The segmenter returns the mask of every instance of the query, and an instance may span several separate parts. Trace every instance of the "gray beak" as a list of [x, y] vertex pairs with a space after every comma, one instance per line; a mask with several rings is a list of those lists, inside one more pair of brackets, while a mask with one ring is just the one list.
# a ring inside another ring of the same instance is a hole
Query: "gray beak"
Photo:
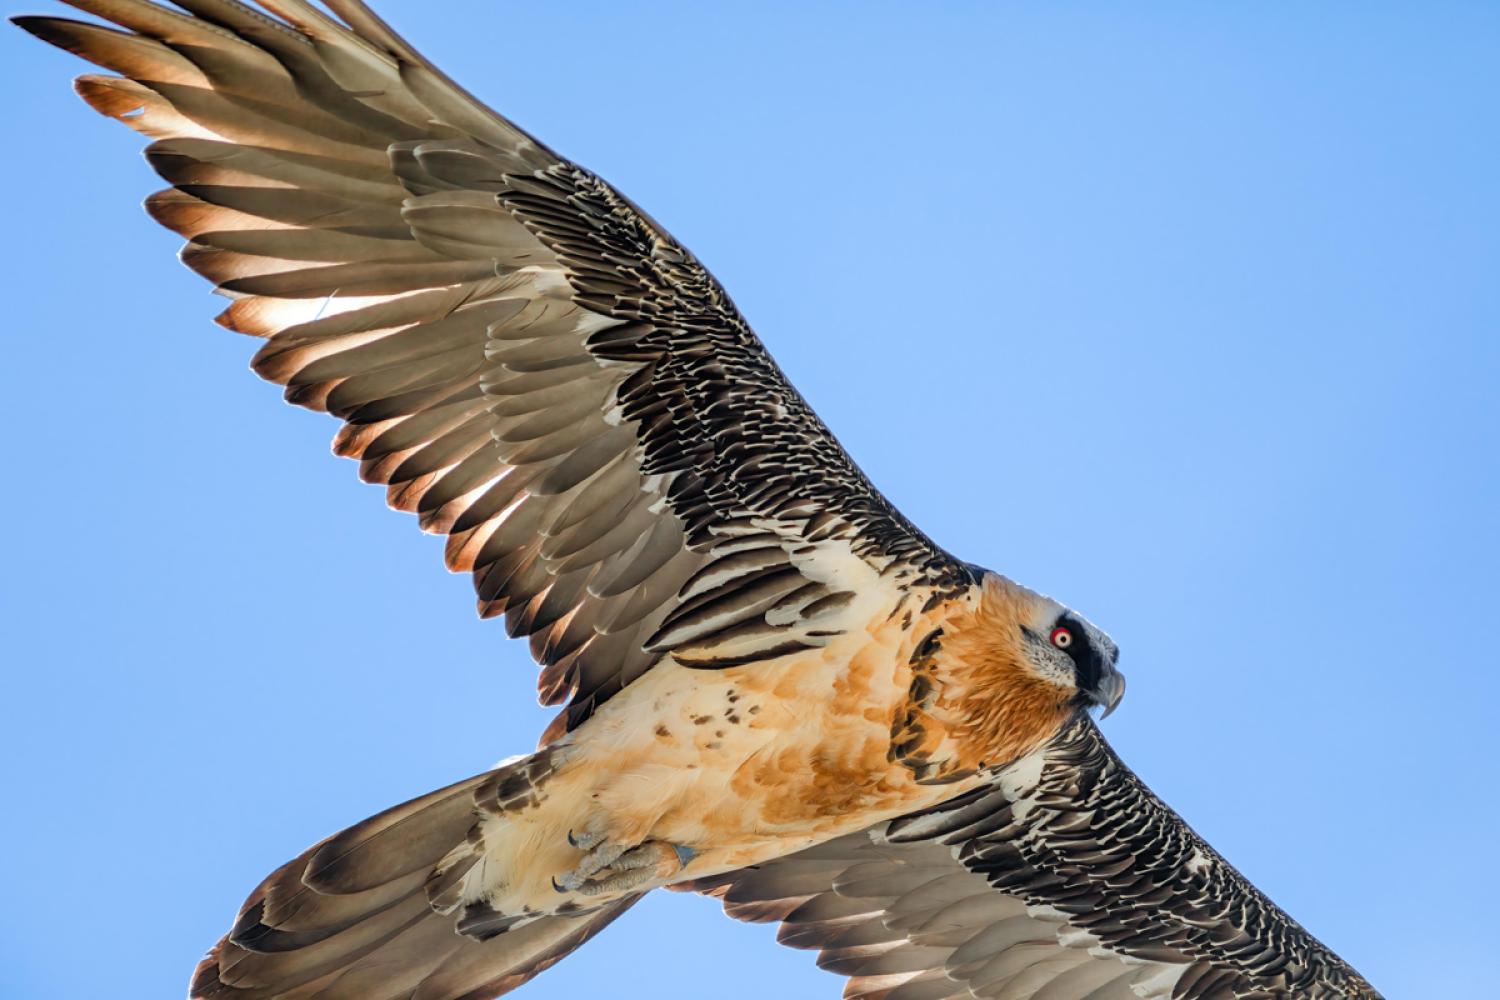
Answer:
[[1125, 675], [1112, 668], [1103, 675], [1092, 693], [1095, 703], [1103, 707], [1103, 711], [1099, 719], [1107, 718], [1117, 707], [1124, 695], [1126, 687]]

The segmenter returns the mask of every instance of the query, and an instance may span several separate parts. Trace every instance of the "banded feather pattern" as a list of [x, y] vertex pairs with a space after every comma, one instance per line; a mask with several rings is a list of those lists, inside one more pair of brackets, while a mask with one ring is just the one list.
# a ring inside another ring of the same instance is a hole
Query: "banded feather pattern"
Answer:
[[849, 976], [846, 1000], [971, 1000], [979, 997], [1042, 1000], [1326, 1000], [1379, 997], [1358, 974], [1249, 883], [1123, 765], [1090, 717], [1080, 714], [1044, 748], [993, 774], [989, 783], [939, 805], [769, 863], [682, 886], [719, 897], [730, 916], [754, 922], [781, 921], [781, 943], [820, 951], [819, 966]]
[[284, 386], [287, 400], [345, 421], [333, 446], [427, 531], [447, 535], [446, 565], [474, 577], [481, 615], [504, 615], [510, 634], [529, 636], [543, 703], [567, 705], [542, 742], [571, 729], [667, 653], [704, 668], [743, 664], [817, 646], [839, 630], [823, 603], [818, 625], [795, 612], [838, 593], [838, 562], [852, 554], [901, 580], [959, 590], [971, 576], [882, 499], [781, 373], [721, 287], [691, 254], [599, 178], [564, 160], [456, 86], [360, 3], [274, 0], [256, 8], [228, 0], [188, 0], [185, 15], [144, 0], [72, 0], [75, 5], [126, 30], [58, 18], [20, 18], [26, 30], [121, 75], [81, 77], [78, 91], [93, 108], [154, 139], [146, 157], [171, 187], [147, 200], [153, 218], [187, 238], [181, 259], [233, 300], [218, 322], [266, 341], [252, 362], [258, 375]]

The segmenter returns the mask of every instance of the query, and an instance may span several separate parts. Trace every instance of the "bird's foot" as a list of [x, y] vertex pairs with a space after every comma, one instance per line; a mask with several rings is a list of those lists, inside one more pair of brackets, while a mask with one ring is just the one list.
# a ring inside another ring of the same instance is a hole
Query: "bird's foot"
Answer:
[[575, 869], [553, 879], [554, 888], [561, 892], [574, 892], [588, 896], [628, 892], [652, 881], [669, 878], [681, 871], [694, 855], [693, 848], [656, 841], [649, 841], [632, 847], [608, 842], [603, 835], [591, 834], [576, 835], [569, 833], [569, 843], [586, 852]]

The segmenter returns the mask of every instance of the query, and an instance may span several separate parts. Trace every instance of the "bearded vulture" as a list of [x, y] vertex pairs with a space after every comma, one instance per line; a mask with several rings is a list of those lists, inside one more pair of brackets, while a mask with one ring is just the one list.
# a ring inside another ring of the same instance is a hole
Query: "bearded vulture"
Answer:
[[170, 186], [147, 200], [150, 215], [188, 240], [181, 259], [231, 301], [218, 323], [264, 339], [252, 366], [291, 402], [341, 419], [334, 448], [446, 544], [447, 567], [472, 574], [482, 616], [500, 616], [540, 662], [540, 700], [563, 707], [533, 753], [385, 811], [321, 842], [266, 877], [191, 977], [190, 996], [204, 1000], [474, 1000], [505, 994], [567, 955], [657, 886], [713, 894], [738, 919], [782, 922], [781, 938], [849, 979], [845, 996], [864, 1000], [1376, 998], [1367, 982], [1251, 885], [1142, 784], [1108, 746], [1089, 710], [1113, 710], [1125, 689], [1112, 639], [1073, 609], [941, 550], [884, 500], [782, 374], [724, 290], [687, 249], [627, 198], [469, 96], [358, 0], [176, 1], [185, 14], [146, 0], [70, 0], [115, 27], [52, 17], [18, 17], [20, 27], [111, 72], [77, 79], [87, 104], [150, 138], [147, 159]]

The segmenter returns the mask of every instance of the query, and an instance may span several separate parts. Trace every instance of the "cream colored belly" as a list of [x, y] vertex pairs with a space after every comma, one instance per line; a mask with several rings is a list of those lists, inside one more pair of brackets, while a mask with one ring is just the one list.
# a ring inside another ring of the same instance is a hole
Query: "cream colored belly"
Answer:
[[950, 797], [961, 788], [917, 785], [907, 769], [888, 760], [892, 721], [911, 684], [906, 649], [911, 629], [893, 622], [838, 640], [823, 648], [770, 662], [720, 670], [691, 670], [666, 661], [626, 688], [569, 737], [579, 754], [545, 785], [545, 802], [522, 819], [526, 827], [494, 842], [513, 858], [527, 857], [503, 894], [510, 907], [548, 908], [559, 900], [549, 880], [577, 864], [580, 854], [568, 845], [568, 833], [602, 833], [619, 845], [659, 841], [692, 849], [692, 859], [671, 881], [701, 877], [763, 861]]

